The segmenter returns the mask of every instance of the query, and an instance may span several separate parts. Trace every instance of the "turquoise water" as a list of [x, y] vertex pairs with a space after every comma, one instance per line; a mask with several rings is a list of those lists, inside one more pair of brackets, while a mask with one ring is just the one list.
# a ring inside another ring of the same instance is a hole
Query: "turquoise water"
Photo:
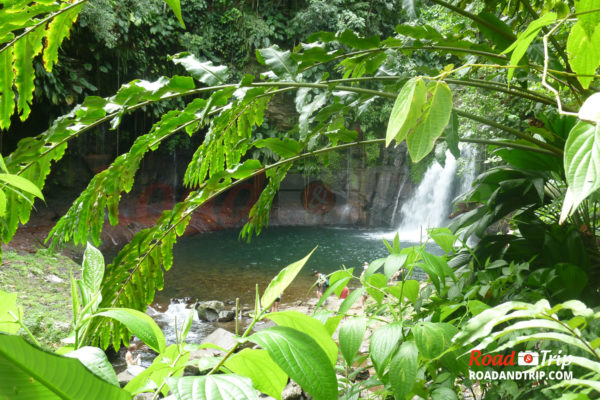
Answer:
[[[188, 298], [201, 300], [213, 300], [234, 301], [237, 296], [243, 304], [253, 304], [256, 283], [262, 292], [270, 281], [283, 267], [306, 256], [313, 248], [318, 247], [301, 272], [282, 298], [284, 304], [314, 296], [314, 291], [308, 292], [314, 282], [313, 269], [326, 273], [339, 269], [343, 265], [347, 268], [355, 268], [355, 277], [361, 273], [363, 262], [387, 256], [388, 252], [382, 241], [380, 231], [348, 228], [300, 227], [274, 227], [266, 230], [249, 244], [238, 239], [239, 230], [224, 230], [181, 238], [175, 247], [173, 268], [167, 272], [165, 279], [165, 289], [156, 295], [157, 304], [167, 304], [171, 298]], [[404, 242], [402, 247], [414, 245], [416, 243]]]

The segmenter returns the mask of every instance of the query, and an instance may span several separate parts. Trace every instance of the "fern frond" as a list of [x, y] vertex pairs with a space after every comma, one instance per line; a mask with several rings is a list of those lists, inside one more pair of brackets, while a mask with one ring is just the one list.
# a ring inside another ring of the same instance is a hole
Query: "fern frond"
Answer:
[[[204, 88], [196, 89], [192, 78], [176, 76], [170, 79], [162, 78], [154, 82], [141, 81], [137, 80], [123, 86], [115, 96], [106, 99], [93, 96], [86, 98], [84, 102], [68, 114], [57, 119], [47, 131], [36, 137], [22, 139], [18, 144], [17, 148], [6, 160], [7, 167], [9, 172], [18, 174], [28, 179], [41, 189], [44, 185], [52, 163], [62, 158], [70, 140], [82, 133], [89, 131], [104, 123], [112, 121], [113, 127], [119, 124], [121, 116], [146, 105], [163, 100], [186, 95], [200, 93]], [[29, 196], [29, 202], [14, 193], [7, 195], [7, 219], [1, 227], [1, 235], [4, 242], [10, 241], [20, 223], [25, 224], [29, 219], [33, 198]], [[0, 53], [0, 59], [4, 56]]]
[[213, 94], [209, 99], [198, 98], [189, 103], [183, 110], [174, 110], [167, 113], [153, 127], [150, 132], [137, 138], [128, 153], [121, 155], [105, 170], [95, 175], [86, 188], [74, 202], [68, 211], [58, 222], [49, 234], [47, 241], [52, 239], [52, 246], [56, 247], [72, 239], [76, 243], [85, 243], [89, 236], [95, 243], [99, 241], [107, 209], [110, 223], [114, 225], [118, 224], [118, 204], [122, 193], [130, 191], [133, 185], [135, 175], [145, 154], [149, 151], [153, 151], [165, 140], [175, 133], [185, 129], [190, 134], [198, 130], [204, 123], [205, 117], [213, 106], [219, 103], [212, 100], [216, 97], [223, 97], [221, 91]]
[[255, 126], [260, 126], [264, 119], [264, 112], [271, 98], [277, 91], [263, 87], [253, 88], [248, 88], [242, 87], [234, 95], [242, 96], [229, 107], [213, 119], [204, 141], [194, 154], [184, 176], [184, 184], [190, 187], [198, 186], [207, 176], [212, 176], [222, 171], [226, 168], [234, 168], [240, 161], [242, 157], [247, 151], [251, 144], [251, 134]]
[[[4, 4], [1, 11], [6, 17], [0, 33], [0, 43], [6, 43], [0, 50], [0, 66], [1, 70], [0, 85], [0, 129], [8, 129], [10, 125], [10, 119], [15, 111], [15, 99], [18, 98], [16, 108], [22, 121], [30, 115], [30, 104], [33, 98], [35, 72], [33, 68], [33, 59], [43, 51], [44, 67], [50, 72], [58, 57], [58, 50], [63, 40], [69, 36], [71, 27], [77, 18], [86, 0], [73, 1], [52, 2], [43, 1], [37, 2], [9, 2]], [[44, 51], [42, 44], [43, 40], [46, 44]], [[13, 92], [13, 84], [18, 95]]]

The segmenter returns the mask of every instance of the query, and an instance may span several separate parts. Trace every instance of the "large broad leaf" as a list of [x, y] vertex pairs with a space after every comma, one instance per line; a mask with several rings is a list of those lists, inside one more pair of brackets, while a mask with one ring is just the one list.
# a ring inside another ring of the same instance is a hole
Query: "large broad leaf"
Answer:
[[77, 359], [97, 376], [107, 382], [115, 386], [119, 387], [119, 383], [116, 374], [105, 353], [101, 349], [94, 347], [86, 346], [70, 352], [64, 356]]
[[270, 68], [273, 74], [277, 77], [283, 80], [287, 80], [289, 79], [294, 80], [297, 74], [297, 62], [291, 58], [291, 54], [289, 50], [283, 51], [275, 47], [270, 47], [268, 48], [260, 49], [256, 51], [257, 60], [262, 64]]
[[410, 392], [416, 381], [416, 377], [418, 368], [418, 352], [417, 347], [414, 342], [410, 341], [411, 342], [404, 342], [400, 347], [397, 353], [393, 358], [390, 364], [390, 383], [394, 391], [395, 397], [397, 399], [405, 399]]
[[195, 57], [194, 55], [186, 53], [181, 53], [173, 57], [173, 63], [182, 65], [194, 78], [207, 85], [211, 86], [225, 83], [228, 77], [227, 68], [226, 66], [218, 65], [213, 65], [212, 61], [208, 61], [202, 62]]
[[[530, 23], [526, 30], [518, 35], [517, 40], [510, 46], [504, 50], [502, 54], [508, 53], [512, 51], [510, 62], [510, 66], [516, 66], [524, 55], [533, 40], [535, 39], [542, 28], [550, 24], [556, 20], [557, 14], [550, 12], [537, 19]], [[514, 73], [514, 68], [510, 68], [508, 72], [508, 81], [510, 82]]]
[[445, 137], [448, 148], [453, 156], [457, 159], [460, 157], [460, 150], [458, 146], [459, 140], [459, 125], [458, 116], [455, 111], [453, 111], [448, 125], [446, 126], [445, 133]]
[[136, 336], [153, 350], [159, 353], [162, 353], [166, 347], [165, 337], [161, 329], [151, 317], [146, 314], [136, 310], [121, 308], [115, 308], [113, 309], [105, 309], [94, 315], [108, 317], [117, 320], [123, 324]]
[[402, 322], [395, 322], [390, 324], [385, 325], [374, 332], [371, 337], [370, 346], [370, 356], [378, 376], [382, 377], [384, 373], [384, 369], [391, 358], [396, 348], [398, 342], [402, 336]]
[[583, 120], [594, 122], [598, 124], [600, 121], [600, 92], [593, 94], [585, 100], [578, 113], [578, 117]]
[[340, 348], [345, 359], [349, 366], [351, 366], [356, 355], [362, 343], [366, 330], [366, 319], [363, 317], [358, 317], [349, 319], [342, 323], [339, 333], [339, 340]]
[[180, 2], [179, 0], [164, 0], [165, 3], [171, 8], [178, 20], [181, 24], [184, 29], [185, 25], [183, 20], [181, 11]]
[[[571, 29], [567, 42], [567, 51], [570, 65], [574, 72], [583, 75], [594, 75], [600, 64], [600, 47], [597, 45], [600, 41], [600, 25], [597, 26], [593, 34], [589, 34], [581, 23], [577, 23]], [[586, 90], [594, 79], [590, 76], [578, 76], [577, 79]]]
[[167, 383], [178, 400], [237, 400], [241, 399], [258, 400], [257, 392], [252, 386], [252, 381], [248, 378], [232, 374], [215, 375], [191, 377], [168, 378]]
[[82, 271], [83, 284], [88, 291], [91, 297], [99, 290], [104, 274], [104, 258], [101, 252], [88, 242], [84, 255], [83, 262], [83, 273]]
[[28, 343], [21, 337], [0, 334], [0, 397], [12, 399], [16, 398], [24, 400], [65, 399], [79, 400], [84, 399], [131, 399], [130, 395], [125, 391], [99, 378], [89, 370], [78, 360], [46, 352]]
[[263, 295], [261, 299], [261, 305], [265, 308], [270, 307], [275, 300], [280, 296], [295, 278], [316, 249], [316, 247], [304, 258], [289, 265], [282, 270], [280, 272], [270, 283]]
[[566, 178], [568, 185], [568, 189], [561, 214], [561, 222], [565, 220], [577, 207], [579, 204], [600, 187], [600, 125], [594, 125], [580, 121], [572, 129], [565, 144], [564, 163]]
[[428, 235], [435, 241], [437, 245], [441, 247], [444, 252], [449, 253], [453, 250], [454, 244], [458, 238], [448, 228], [442, 227], [444, 228], [437, 228], [429, 230]]
[[441, 355], [449, 343], [446, 343], [444, 337], [444, 330], [439, 326], [440, 324], [428, 322], [421, 322], [412, 327], [412, 331], [420, 354], [425, 358], [429, 359], [433, 359]]
[[296, 382], [316, 400], [337, 399], [337, 381], [334, 369], [327, 355], [317, 343], [309, 336], [292, 328], [278, 326], [261, 330], [248, 339], [266, 349], [272, 359]]
[[413, 132], [407, 134], [407, 144], [409, 153], [413, 162], [418, 162], [431, 152], [436, 141], [442, 134], [450, 119], [452, 108], [452, 97], [451, 90], [445, 82], [436, 82], [432, 86], [429, 91], [427, 100], [424, 106], [422, 115]]
[[398, 143], [404, 140], [410, 130], [414, 127], [421, 116], [423, 106], [427, 99], [427, 88], [422, 77], [409, 79], [403, 87], [398, 95], [389, 118], [386, 134], [386, 147], [395, 139]]
[[[482, 34], [495, 45], [496, 49], [501, 51], [510, 46], [512, 41], [514, 41], [515, 37], [512, 31], [508, 25], [492, 13], [485, 11], [478, 14], [478, 17], [489, 24], [478, 23], [478, 26]], [[489, 25], [493, 26], [495, 29], [490, 29]]]
[[225, 362], [225, 366], [234, 373], [240, 375], [248, 377], [252, 380], [254, 387], [263, 393], [277, 399], [281, 399], [281, 394], [287, 383], [288, 376], [270, 357], [265, 350], [255, 349], [245, 349], [230, 358]]
[[5, 333], [15, 334], [19, 331], [20, 327], [19, 323], [15, 321], [15, 317], [19, 319], [19, 311], [18, 307], [16, 303], [17, 297], [17, 293], [11, 293], [0, 291], [0, 332], [7, 332]]
[[267, 317], [279, 325], [295, 329], [308, 335], [314, 339], [325, 352], [328, 356], [333, 366], [337, 362], [338, 349], [335, 343], [332, 339], [324, 324], [319, 321], [318, 320], [300, 312], [289, 310], [291, 311], [286, 311], [269, 314]]

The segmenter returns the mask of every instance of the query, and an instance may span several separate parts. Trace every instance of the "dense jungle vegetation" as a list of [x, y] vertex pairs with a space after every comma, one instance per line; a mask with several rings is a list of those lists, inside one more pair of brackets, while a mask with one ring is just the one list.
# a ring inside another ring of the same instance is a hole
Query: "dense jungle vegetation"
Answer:
[[[600, 397], [600, 269], [598, 195], [600, 184], [600, 0], [505, 1], [247, 1], [164, 0], [94, 1], [6, 0], [0, 9], [0, 126], [2, 138], [0, 205], [2, 242], [6, 244], [29, 219], [34, 205], [42, 207], [48, 175], [74, 144], [88, 137], [117, 155], [108, 168], [94, 175], [50, 233], [47, 242], [53, 250], [70, 243], [86, 246], [80, 280], [71, 275], [72, 324], [69, 344], [52, 353], [43, 350], [27, 326], [14, 292], [0, 292], [0, 386], [0, 395], [10, 399], [128, 399], [145, 392], [153, 399], [258, 399], [259, 392], [279, 399], [289, 377], [315, 399], [391, 398], [592, 399]], [[164, 274], [173, 264], [172, 246], [184, 232], [196, 208], [248, 179], [265, 173], [267, 182], [240, 235], [248, 240], [268, 226], [270, 208], [282, 181], [299, 160], [312, 160], [314, 169], [334, 159], [335, 151], [363, 147], [375, 159], [381, 146], [406, 146], [408, 157], [422, 169], [448, 150], [460, 158], [460, 142], [484, 145], [488, 167], [457, 202], [470, 206], [447, 227], [428, 230], [427, 237], [446, 253], [432, 255], [423, 244], [402, 248], [398, 238], [388, 244], [388, 257], [372, 261], [364, 272], [344, 268], [330, 275], [325, 298], [351, 284], [358, 285], [334, 312], [318, 309], [311, 316], [292, 311], [266, 312], [301, 270], [311, 254], [285, 267], [263, 292], [257, 288], [252, 324], [238, 335], [237, 344], [199, 376], [182, 376], [193, 346], [185, 343], [192, 315], [179, 330], [177, 343], [168, 346], [158, 325], [144, 312], [164, 283]], [[131, 190], [142, 159], [150, 152], [189, 148], [189, 163], [183, 182], [192, 191], [150, 227], [137, 233], [108, 266], [97, 248], [105, 222], [117, 224], [120, 197]], [[121, 389], [103, 350], [128, 346], [133, 334], [158, 354], [150, 367]], [[544, 365], [513, 368], [537, 376], [529, 379], [494, 379], [500, 361], [513, 351], [559, 355]], [[269, 106], [281, 99], [293, 101], [294, 121], [269, 121]], [[408, 277], [417, 266], [429, 275], [424, 285]], [[366, 295], [364, 315], [349, 314], [350, 307]], [[254, 332], [255, 323], [268, 319], [277, 325]], [[473, 364], [473, 349], [489, 357]], [[389, 279], [402, 269], [401, 281], [388, 286]], [[511, 228], [497, 233], [493, 228], [498, 222]], [[366, 352], [359, 351], [364, 339], [370, 343]]]

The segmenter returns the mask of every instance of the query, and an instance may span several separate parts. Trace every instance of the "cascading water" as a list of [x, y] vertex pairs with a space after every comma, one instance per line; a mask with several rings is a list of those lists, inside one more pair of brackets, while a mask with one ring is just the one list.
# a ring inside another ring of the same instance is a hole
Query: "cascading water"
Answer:
[[402, 205], [400, 212], [401, 216], [401, 223], [397, 230], [401, 240], [410, 241], [420, 241], [422, 234], [424, 235], [427, 228], [444, 226], [447, 224], [450, 205], [452, 198], [455, 181], [457, 178], [457, 161], [448, 150], [446, 156], [445, 166], [443, 167], [437, 163], [433, 163], [426, 172], [421, 182], [415, 191], [414, 195], [409, 201]]

